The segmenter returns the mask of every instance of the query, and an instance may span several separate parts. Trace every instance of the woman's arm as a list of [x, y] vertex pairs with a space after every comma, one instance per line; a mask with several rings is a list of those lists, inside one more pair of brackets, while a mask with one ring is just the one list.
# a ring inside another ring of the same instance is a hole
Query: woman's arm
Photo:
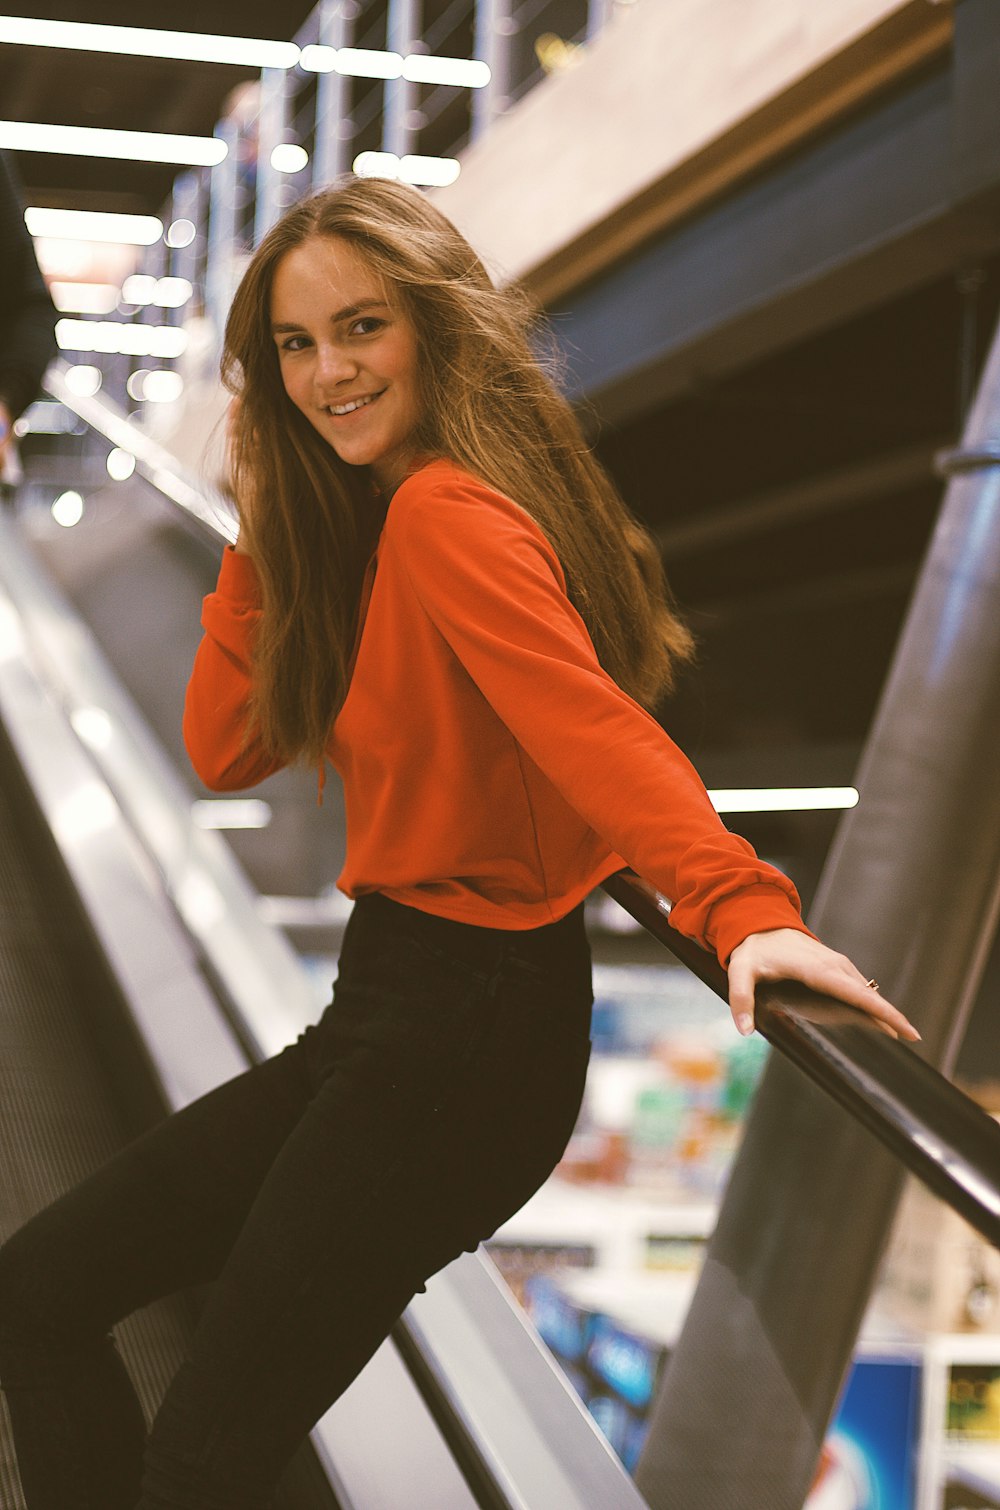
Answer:
[[221, 791], [241, 789], [255, 784], [282, 767], [283, 762], [268, 754], [251, 732], [246, 738], [251, 694], [251, 646], [260, 614], [257, 578], [251, 557], [228, 547], [223, 556], [216, 591], [204, 598], [202, 620], [205, 634], [197, 651], [186, 694], [183, 724], [184, 739], [193, 767], [208, 788]]
[[695, 769], [661, 727], [611, 680], [599, 665], [587, 629], [565, 594], [561, 568], [547, 540], [531, 521], [483, 485], [443, 483], [424, 495], [397, 493], [394, 538], [419, 601], [475, 683], [523, 749], [592, 828], [637, 871], [672, 898], [671, 924], [714, 951], [730, 972], [733, 1018], [753, 1013], [753, 984], [760, 978], [795, 978], [847, 1000], [905, 1032], [905, 1020], [864, 984], [860, 972], [813, 937], [801, 919], [796, 891], [788, 878], [758, 858], [749, 844], [723, 826]]

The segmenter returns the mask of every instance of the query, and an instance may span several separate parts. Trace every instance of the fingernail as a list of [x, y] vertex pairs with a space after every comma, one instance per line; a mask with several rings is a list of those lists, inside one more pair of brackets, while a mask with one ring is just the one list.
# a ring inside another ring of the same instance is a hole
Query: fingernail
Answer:
[[748, 1014], [740, 1014], [735, 1021], [739, 1032], [744, 1036], [750, 1035], [754, 1029], [754, 1021], [752, 1015]]

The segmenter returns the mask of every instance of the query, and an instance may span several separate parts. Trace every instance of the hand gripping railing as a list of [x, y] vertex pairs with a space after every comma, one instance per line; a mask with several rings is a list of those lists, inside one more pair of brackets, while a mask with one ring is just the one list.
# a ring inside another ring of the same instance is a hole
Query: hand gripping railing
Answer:
[[[886, 1145], [902, 1163], [994, 1245], [1000, 1247], [1000, 1124], [920, 1057], [911, 1045], [889, 1037], [856, 1009], [791, 981], [758, 985], [754, 1021], [763, 1036]], [[626, 869], [606, 879], [603, 889], [666, 946], [674, 956], [723, 999], [728, 1000], [727, 976], [715, 957], [670, 927], [670, 904], [654, 887]]]

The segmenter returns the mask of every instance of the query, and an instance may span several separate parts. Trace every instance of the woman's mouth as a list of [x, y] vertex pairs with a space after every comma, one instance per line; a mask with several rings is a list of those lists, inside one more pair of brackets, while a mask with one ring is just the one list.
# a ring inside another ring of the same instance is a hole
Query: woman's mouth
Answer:
[[324, 411], [332, 417], [344, 417], [370, 405], [386, 391], [382, 390], [378, 393], [360, 396], [341, 404], [324, 406]]

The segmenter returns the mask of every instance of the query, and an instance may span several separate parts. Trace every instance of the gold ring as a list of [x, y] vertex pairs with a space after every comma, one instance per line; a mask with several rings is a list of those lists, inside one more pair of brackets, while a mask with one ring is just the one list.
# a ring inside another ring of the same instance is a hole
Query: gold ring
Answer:
[[877, 992], [879, 991], [879, 986], [877, 981], [874, 978], [867, 981], [868, 987]]

